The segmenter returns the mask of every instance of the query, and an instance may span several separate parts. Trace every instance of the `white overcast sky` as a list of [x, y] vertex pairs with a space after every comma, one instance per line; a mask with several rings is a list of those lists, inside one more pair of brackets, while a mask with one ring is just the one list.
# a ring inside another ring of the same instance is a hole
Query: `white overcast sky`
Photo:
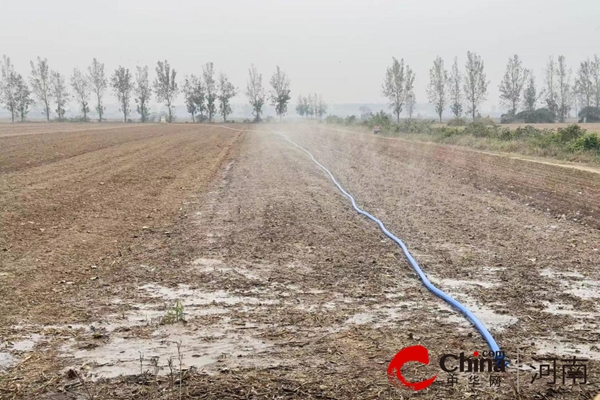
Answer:
[[[364, 0], [228, 0], [210, 1], [188, 0], [106, 0], [93, 2], [78, 0], [23, 0], [3, 2], [0, 13], [0, 53], [8, 55], [21, 73], [29, 74], [29, 61], [39, 55], [48, 58], [51, 68], [70, 74], [74, 67], [87, 67], [94, 56], [104, 63], [110, 73], [120, 64], [134, 69], [136, 65], [149, 65], [152, 72], [158, 59], [168, 59], [181, 78], [188, 73], [200, 73], [202, 63], [213, 61], [217, 70], [226, 72], [238, 87], [245, 87], [248, 66], [254, 62], [267, 80], [278, 63], [291, 78], [293, 100], [299, 93], [318, 92], [330, 103], [382, 102], [381, 83], [392, 56], [403, 58], [416, 72], [417, 100], [425, 103], [429, 69], [435, 56], [442, 55], [449, 67], [456, 54], [462, 67], [468, 50], [479, 53], [484, 59], [490, 84], [489, 105], [498, 103], [498, 84], [509, 56], [518, 53], [528, 68], [532, 68], [540, 82], [545, 61], [549, 55], [565, 55], [573, 71], [583, 59], [596, 53], [600, 55], [600, 0]], [[241, 95], [236, 102], [246, 101]]]

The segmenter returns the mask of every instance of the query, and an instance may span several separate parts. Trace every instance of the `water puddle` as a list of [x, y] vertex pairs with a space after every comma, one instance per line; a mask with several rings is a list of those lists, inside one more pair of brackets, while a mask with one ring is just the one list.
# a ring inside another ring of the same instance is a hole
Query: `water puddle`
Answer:
[[540, 275], [544, 277], [555, 278], [583, 278], [585, 277], [581, 273], [568, 271], [557, 271], [550, 268], [547, 268], [540, 271]]
[[16, 358], [9, 353], [7, 352], [0, 352], [0, 372], [1, 372], [5, 369], [7, 369], [16, 363]]
[[551, 314], [558, 315], [568, 315], [577, 318], [584, 318], [595, 319], [600, 318], [600, 312], [595, 312], [581, 311], [575, 310], [574, 306], [568, 304], [553, 302], [545, 301], [541, 303], [546, 307], [543, 311]]
[[600, 282], [591, 280], [584, 280], [582, 281], [574, 282], [565, 292], [577, 297], [584, 299], [595, 299], [600, 298]]
[[[435, 284], [444, 289], [450, 289], [445, 291], [470, 310], [484, 325], [487, 329], [499, 332], [516, 323], [519, 319], [502, 311], [506, 309], [505, 305], [496, 303], [485, 305], [480, 302], [473, 297], [465, 293], [470, 288], [476, 288], [491, 289], [500, 286], [499, 283], [491, 282], [491, 278], [486, 280], [477, 281], [469, 280], [440, 279], [432, 276], [431, 281]], [[449, 321], [457, 323], [462, 327], [467, 328], [471, 327], [471, 323], [457, 310], [444, 302], [440, 304], [439, 309], [447, 312]], [[489, 306], [497, 306], [501, 311], [497, 311]]]
[[541, 276], [548, 278], [556, 279], [563, 289], [563, 292], [582, 299], [595, 299], [600, 298], [600, 281], [588, 279], [582, 274], [578, 272], [568, 271], [557, 271], [547, 268], [540, 272]]
[[403, 322], [409, 317], [418, 311], [420, 307], [414, 302], [397, 302], [390, 306], [377, 306], [373, 307], [368, 311], [358, 313], [349, 318], [344, 323], [357, 325], [372, 324], [376, 328], [387, 326], [394, 326], [401, 322]]
[[220, 290], [213, 292], [208, 292], [197, 289], [192, 289], [187, 285], [180, 285], [176, 288], [169, 288], [154, 284], [147, 284], [140, 287], [140, 289], [146, 291], [151, 297], [160, 298], [167, 301], [173, 302], [180, 300], [184, 306], [194, 306], [214, 304], [218, 304], [233, 305], [241, 303], [252, 304], [275, 304], [279, 301], [272, 299], [263, 299], [255, 297], [243, 296], [236, 295], [226, 291]]
[[258, 273], [259, 269], [256, 265], [244, 266], [238, 263], [235, 267], [227, 265], [220, 260], [214, 259], [199, 258], [199, 259], [194, 260], [192, 264], [194, 268], [201, 272], [207, 273], [226, 274], [235, 276], [240, 275], [249, 280], [256, 280], [265, 281]]
[[27, 352], [31, 351], [34, 347], [37, 342], [42, 338], [42, 335], [36, 334], [32, 334], [26, 338], [12, 343], [12, 348], [14, 351]]
[[360, 325], [372, 323], [375, 321], [375, 317], [373, 314], [367, 313], [358, 313], [351, 317], [347, 320], [346, 319], [345, 324], [351, 324]]
[[[501, 332], [506, 328], [518, 322], [518, 318], [510, 315], [498, 312], [486, 305], [481, 304], [471, 297], [466, 295], [458, 295], [454, 297], [472, 312], [484, 325], [488, 330], [492, 330], [497, 332]], [[439, 308], [452, 312], [452, 314], [448, 316], [448, 320], [456, 323], [465, 328], [472, 327], [471, 323], [461, 313], [444, 302]], [[493, 303], [489, 305], [495, 305], [499, 308], [506, 308], [505, 305]]]
[[571, 357], [575, 356], [579, 358], [584, 358], [596, 360], [600, 360], [600, 349], [597, 345], [581, 343], [573, 343], [558, 337], [553, 337], [555, 338], [537, 340], [534, 342], [538, 355], [555, 355], [561, 357]]
[[74, 338], [61, 349], [64, 357], [70, 360], [71, 368], [78, 364], [90, 379], [105, 378], [112, 378], [122, 375], [131, 375], [146, 372], [163, 375], [171, 373], [170, 362], [175, 373], [178, 373], [180, 360], [184, 369], [194, 368], [206, 369], [215, 364], [246, 367], [259, 366], [266, 363], [257, 356], [267, 351], [271, 344], [251, 335], [252, 331], [258, 330], [256, 326], [245, 326], [242, 333], [224, 329], [208, 328], [199, 330], [181, 325], [169, 325], [158, 328], [147, 338], [112, 337], [108, 343], [101, 344], [94, 348], [78, 349]]
[[44, 337], [39, 334], [32, 334], [15, 341], [8, 341], [0, 344], [0, 371], [9, 368], [14, 365], [19, 361], [21, 353], [27, 353], [32, 351], [38, 341]]

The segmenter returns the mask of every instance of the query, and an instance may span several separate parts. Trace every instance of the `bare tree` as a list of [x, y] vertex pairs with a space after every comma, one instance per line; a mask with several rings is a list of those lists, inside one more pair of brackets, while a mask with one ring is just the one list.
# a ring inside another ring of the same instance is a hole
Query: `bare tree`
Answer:
[[204, 122], [208, 118], [206, 114], [208, 110], [206, 100], [207, 102], [207, 93], [206, 88], [202, 80], [202, 79], [198, 78], [194, 90], [194, 97], [198, 115], [197, 121]]
[[566, 66], [566, 58], [563, 56], [559, 56], [555, 74], [557, 79], [558, 89], [558, 117], [560, 122], [565, 122], [570, 113], [572, 96], [571, 95], [571, 83], [570, 85], [572, 71]]
[[522, 66], [522, 62], [516, 54], [512, 57], [510, 57], [507, 65], [505, 74], [499, 86], [501, 102], [509, 107], [510, 107], [509, 112], [513, 119], [517, 112], [517, 108], [521, 100], [522, 92], [528, 77], [529, 71]]
[[397, 122], [399, 122], [404, 103], [406, 98], [405, 89], [405, 81], [404, 62], [403, 58], [400, 62], [395, 58], [393, 58], [392, 67], [387, 68], [382, 92], [385, 97], [387, 97], [390, 102], [390, 106], [397, 118]]
[[24, 122], [29, 110], [30, 105], [33, 104], [33, 100], [31, 97], [31, 93], [24, 78], [23, 78], [21, 74], [16, 74], [14, 81], [15, 90], [17, 105], [17, 111], [20, 116], [21, 122]]
[[317, 95], [309, 94], [306, 100], [307, 100], [307, 115], [312, 118], [312, 117], [317, 115], [318, 101]]
[[406, 101], [406, 105], [409, 119], [412, 119], [415, 110], [416, 102], [416, 95], [414, 91], [414, 85], [415, 75], [413, 70], [407, 65], [406, 68], [406, 82], [405, 87]]
[[594, 59], [592, 63], [592, 72], [594, 92], [594, 103], [596, 108], [600, 108], [600, 58], [598, 55], [594, 55]]
[[448, 72], [444, 67], [444, 61], [439, 55], [434, 61], [433, 66], [430, 70], [430, 82], [427, 91], [429, 102], [434, 105], [439, 118], [440, 124], [442, 121], [442, 116], [448, 101], [448, 91], [450, 80]]
[[144, 123], [148, 121], [149, 113], [149, 106], [148, 104], [151, 98], [152, 92], [149, 81], [148, 76], [148, 66], [141, 67], [137, 66], [136, 69], [136, 83], [134, 89], [135, 97], [135, 101], [137, 104], [137, 111], [141, 117], [141, 122]]
[[219, 83], [218, 87], [219, 91], [218, 97], [219, 101], [219, 109], [220, 113], [223, 117], [223, 121], [227, 123], [227, 116], [231, 114], [232, 112], [230, 101], [237, 93], [237, 88], [230, 82], [225, 74], [221, 73], [219, 77]]
[[4, 55], [2, 60], [0, 80], [0, 98], [9, 112], [10, 110], [12, 123], [15, 123], [15, 116], [18, 112], [17, 90], [16, 85], [17, 75], [11, 62], [10, 58]]
[[305, 114], [305, 107], [304, 109], [302, 95], [299, 95], [297, 101], [296, 107], [295, 109], [297, 114], [301, 116], [303, 118]]
[[38, 56], [36, 65], [33, 61], [30, 62], [32, 70], [30, 81], [33, 93], [39, 102], [43, 103], [44, 111], [48, 121], [50, 121], [50, 103], [52, 96], [52, 92], [50, 80], [50, 71], [48, 65], [47, 59], [42, 59]]
[[302, 107], [303, 105], [304, 112], [307, 117], [310, 117], [311, 113], [310, 99], [310, 95], [307, 97], [303, 97], [302, 102]]
[[549, 57], [546, 68], [545, 73], [545, 84], [546, 88], [545, 93], [545, 99], [546, 105], [549, 111], [557, 118], [559, 113], [558, 98], [558, 86], [556, 74], [556, 63], [553, 57]]
[[206, 107], [207, 115], [209, 123], [212, 123], [213, 116], [216, 114], [217, 110], [217, 103], [216, 105], [217, 95], [216, 82], [214, 76], [214, 66], [212, 62], [207, 62], [203, 68], [203, 78], [204, 86], [206, 93]]
[[50, 80], [52, 91], [53, 97], [56, 101], [57, 105], [57, 109], [55, 110], [58, 116], [58, 120], [62, 122], [65, 120], [65, 115], [66, 111], [65, 108], [66, 104], [69, 99], [69, 94], [67, 89], [67, 85], [65, 77], [57, 71], [51, 71], [50, 76]]
[[594, 99], [595, 95], [594, 91], [593, 62], [588, 59], [588, 60], [581, 62], [577, 75], [574, 88], [576, 93], [580, 100], [580, 104], [584, 107], [588, 107], [592, 106]]
[[120, 105], [120, 111], [123, 112], [124, 122], [128, 122], [127, 118], [130, 112], [130, 105], [131, 95], [134, 88], [133, 78], [128, 68], [119, 66], [115, 71], [111, 78], [111, 85]]
[[164, 62], [158, 61], [157, 63], [156, 72], [157, 76], [154, 83], [154, 89], [158, 101], [163, 101], [168, 109], [168, 121], [169, 123], [173, 122], [173, 102], [178, 94], [179, 92], [178, 86], [176, 82], [176, 70], [172, 69], [166, 59]]
[[276, 70], [273, 75], [270, 81], [272, 88], [270, 95], [271, 103], [275, 108], [277, 115], [281, 118], [286, 114], [289, 100], [291, 99], [290, 92], [290, 81], [285, 72], [282, 71], [279, 66], [276, 66]]
[[571, 88], [571, 92], [570, 101], [574, 110], [575, 117], [576, 116], [578, 116], [579, 111], [579, 107], [585, 108], [584, 104], [585, 100], [577, 93], [577, 89], [574, 83]]
[[104, 93], [108, 85], [104, 70], [104, 63], [100, 63], [96, 58], [94, 58], [91, 65], [88, 67], [88, 71], [92, 90], [96, 96], [97, 104], [95, 109], [98, 114], [98, 121], [102, 123], [105, 108], [103, 104], [103, 99]]
[[198, 84], [199, 86], [198, 78], [193, 74], [188, 77], [186, 75], [184, 82], [183, 90], [186, 107], [192, 118], [192, 122], [195, 123], [196, 121], [196, 115], [198, 111], [197, 101], [196, 97], [197, 89]]
[[253, 63], [249, 70], [249, 80], [247, 84], [246, 94], [253, 109], [253, 114], [255, 117], [254, 122], [260, 122], [261, 120], [260, 116], [265, 102], [265, 92], [262, 83], [262, 74], [259, 74]]
[[468, 52], [467, 57], [466, 70], [464, 84], [464, 89], [467, 100], [469, 104], [469, 112], [471, 112], [473, 120], [476, 120], [478, 107], [482, 102], [486, 100], [488, 82], [484, 70], [484, 63], [480, 56], [475, 53]]
[[89, 106], [89, 98], [90, 94], [91, 86], [89, 79], [76, 67], [71, 78], [71, 84], [72, 86], [78, 101], [80, 103], [83, 116], [84, 122], [87, 122], [87, 113], [90, 111]]
[[[323, 99], [321, 95], [319, 95], [317, 100], [316, 103], [315, 114], [318, 115], [319, 119], [321, 119], [327, 112], [328, 106], [326, 102]], [[315, 93], [314, 99], [316, 100], [317, 99], [317, 95]]]
[[462, 75], [459, 69], [458, 63], [458, 59], [459, 58], [455, 57], [450, 78], [450, 102], [451, 100], [450, 108], [452, 112], [457, 119], [461, 117], [463, 113], [462, 81], [463, 80]]
[[543, 96], [544, 92], [543, 90], [538, 93], [537, 87], [536, 86], [534, 73], [530, 72], [528, 77], [528, 81], [527, 86], [524, 90], [524, 106], [526, 111], [535, 111], [537, 103], [540, 97]]

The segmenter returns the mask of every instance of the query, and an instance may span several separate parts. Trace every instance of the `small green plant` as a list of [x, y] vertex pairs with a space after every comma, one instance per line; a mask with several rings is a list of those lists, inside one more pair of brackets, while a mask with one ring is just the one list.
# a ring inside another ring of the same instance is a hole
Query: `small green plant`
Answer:
[[184, 316], [184, 307], [181, 301], [178, 299], [173, 307], [169, 308], [166, 313], [166, 315], [162, 318], [161, 322], [164, 324], [172, 324], [180, 322], [185, 321]]

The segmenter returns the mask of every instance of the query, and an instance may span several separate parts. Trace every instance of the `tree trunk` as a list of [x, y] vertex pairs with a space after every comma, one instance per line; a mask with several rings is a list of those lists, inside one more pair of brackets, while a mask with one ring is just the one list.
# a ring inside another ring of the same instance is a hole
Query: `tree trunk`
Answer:
[[99, 117], [98, 122], [101, 123], [102, 121], [102, 111], [100, 95], [98, 93], [97, 96], [97, 109]]
[[399, 125], [400, 112], [396, 112], [397, 116], [397, 122]]

